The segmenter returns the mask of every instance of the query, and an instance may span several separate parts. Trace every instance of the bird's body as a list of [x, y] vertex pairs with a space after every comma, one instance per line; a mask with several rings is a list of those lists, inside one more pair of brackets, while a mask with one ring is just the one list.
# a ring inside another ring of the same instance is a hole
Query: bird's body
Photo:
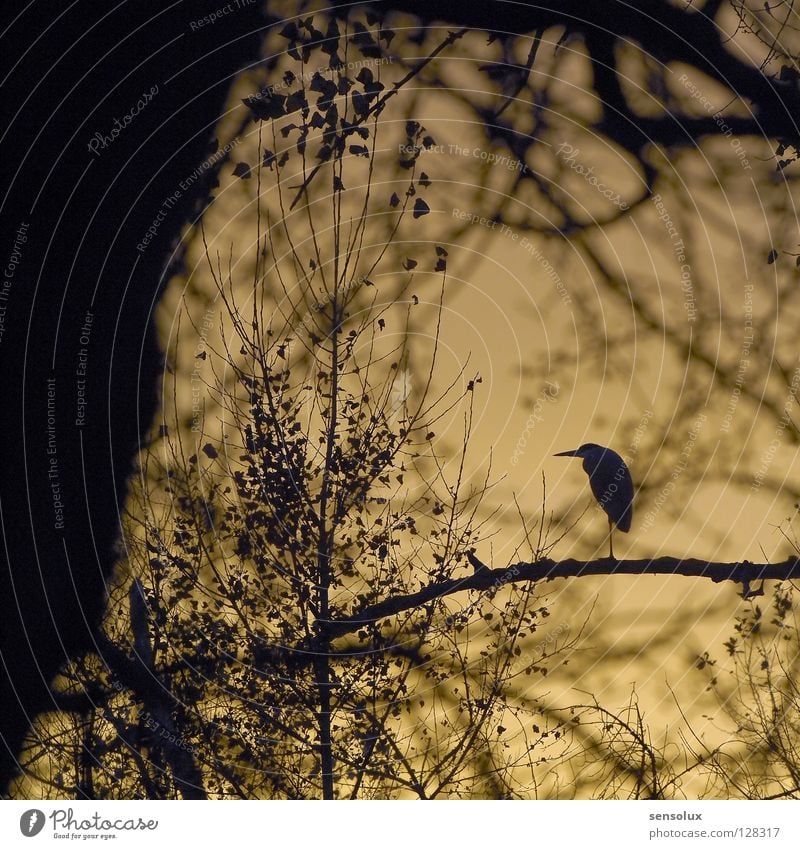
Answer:
[[624, 532], [628, 532], [631, 528], [633, 497], [634, 493], [631, 475], [622, 457], [611, 449], [592, 443], [586, 443], [577, 449], [559, 453], [554, 456], [572, 456], [581, 457], [584, 470], [588, 475], [592, 492], [600, 505], [607, 515], [609, 523], [610, 557], [614, 557], [611, 533], [615, 527]]

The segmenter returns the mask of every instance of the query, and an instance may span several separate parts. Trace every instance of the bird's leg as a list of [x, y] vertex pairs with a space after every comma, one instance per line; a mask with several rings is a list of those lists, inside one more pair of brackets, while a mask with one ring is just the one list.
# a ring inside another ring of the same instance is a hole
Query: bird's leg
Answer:
[[609, 535], [610, 553], [610, 557], [613, 561], [614, 558], [613, 549], [613, 524], [610, 518], [608, 521], [609, 527]]

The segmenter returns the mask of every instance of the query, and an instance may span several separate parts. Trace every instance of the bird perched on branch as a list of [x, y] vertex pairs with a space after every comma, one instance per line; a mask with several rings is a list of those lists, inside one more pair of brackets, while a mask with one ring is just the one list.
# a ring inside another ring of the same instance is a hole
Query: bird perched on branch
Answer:
[[570, 456], [582, 458], [583, 469], [587, 473], [593, 494], [608, 517], [609, 529], [610, 557], [614, 560], [613, 547], [613, 531], [615, 527], [623, 532], [629, 532], [632, 521], [633, 485], [630, 473], [622, 457], [611, 449], [592, 443], [586, 443], [575, 449], [559, 453], [553, 456]]

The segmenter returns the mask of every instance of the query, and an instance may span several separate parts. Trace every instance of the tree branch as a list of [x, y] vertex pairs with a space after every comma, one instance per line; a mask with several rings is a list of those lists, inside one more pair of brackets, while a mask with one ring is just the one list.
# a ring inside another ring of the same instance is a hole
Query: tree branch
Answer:
[[545, 559], [532, 563], [519, 563], [496, 569], [489, 568], [469, 552], [467, 556], [476, 571], [469, 577], [439, 581], [428, 585], [415, 593], [393, 597], [366, 607], [351, 616], [330, 620], [319, 628], [328, 640], [355, 632], [363, 626], [457, 593], [470, 590], [487, 591], [508, 584], [577, 577], [607, 575], [678, 575], [707, 578], [716, 583], [731, 581], [743, 584], [743, 597], [748, 598], [762, 593], [750, 590], [750, 584], [757, 581], [800, 578], [800, 558], [791, 558], [778, 564], [749, 562], [721, 563], [703, 560], [666, 557], [651, 559], [617, 561], [609, 558], [592, 561], [570, 559], [559, 561]]
[[[635, 5], [617, 0], [558, 0], [554, 2], [521, 3], [473, 2], [466, 0], [439, 0], [434, 5], [427, 0], [386, 0], [378, 5], [383, 9], [410, 13], [427, 25], [437, 21], [495, 33], [526, 34], [553, 26], [563, 26], [567, 31], [581, 33], [586, 39], [601, 95], [611, 96], [600, 130], [631, 151], [640, 150], [648, 143], [681, 144], [689, 140], [680, 127], [689, 116], [682, 114], [659, 120], [647, 120], [644, 127], [640, 122], [643, 117], [631, 114], [621, 95], [613, 56], [613, 41], [637, 43], [645, 53], [664, 63], [681, 62], [693, 67], [730, 90], [734, 96], [748, 100], [753, 111], [751, 120], [736, 123], [741, 134], [796, 139], [800, 136], [796, 117], [800, 112], [800, 89], [794, 84], [771, 79], [753, 64], [726, 49], [727, 40], [713, 20], [718, 4], [708, 4], [708, 14], [678, 7], [667, 0], [641, 0]], [[706, 120], [693, 123], [692, 129], [704, 135], [725, 135], [725, 121]]]
[[[180, 743], [181, 737], [170, 716], [173, 698], [168, 689], [158, 678], [156, 672], [138, 657], [132, 658], [104, 635], [100, 634], [98, 638], [98, 654], [109, 670], [124, 686], [128, 687], [143, 704], [149, 714], [159, 725], [159, 733], [153, 735], [155, 743], [161, 747], [172, 769], [175, 782], [184, 799], [206, 799], [207, 795], [204, 790], [202, 774], [194, 759], [193, 750]], [[134, 587], [130, 596], [134, 597]]]
[[[374, 104], [361, 116], [354, 116], [350, 132], [357, 127], [365, 125], [368, 120], [384, 109], [387, 102], [399, 92], [401, 88], [414, 78], [444, 50], [467, 33], [467, 27], [455, 32], [449, 32], [446, 38], [426, 57], [420, 61], [402, 78], [394, 83], [390, 90], [376, 100]], [[308, 190], [308, 186], [319, 171], [329, 163], [321, 162], [314, 166], [298, 189], [289, 207], [291, 211]]]

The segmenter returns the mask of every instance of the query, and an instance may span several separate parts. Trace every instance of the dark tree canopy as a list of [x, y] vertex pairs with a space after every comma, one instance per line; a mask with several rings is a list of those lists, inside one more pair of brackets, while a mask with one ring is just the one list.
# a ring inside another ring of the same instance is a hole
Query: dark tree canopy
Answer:
[[733, 97], [742, 98], [751, 110], [751, 115], [727, 120], [735, 134], [779, 138], [792, 142], [798, 139], [797, 119], [800, 96], [796, 72], [790, 65], [779, 79], [769, 77], [730, 49], [730, 41], [714, 22], [721, 10], [729, 8], [725, 0], [710, 0], [704, 4], [673, 3], [666, 0], [646, 0], [634, 3], [598, 0], [544, 3], [464, 2], [452, 0], [428, 4], [423, 0], [402, 0], [380, 4], [382, 8], [406, 12], [428, 25], [439, 22], [486, 31], [495, 37], [541, 32], [553, 26], [582, 37], [592, 67], [595, 92], [602, 105], [602, 116], [595, 129], [634, 154], [641, 155], [650, 144], [694, 146], [701, 137], [725, 134], [725, 130], [715, 116], [699, 117], [670, 112], [667, 103], [664, 116], [653, 117], [636, 113], [624, 92], [617, 62], [617, 49], [625, 44], [636, 44], [648, 56], [664, 64], [679, 62], [694, 68], [731, 90]]

